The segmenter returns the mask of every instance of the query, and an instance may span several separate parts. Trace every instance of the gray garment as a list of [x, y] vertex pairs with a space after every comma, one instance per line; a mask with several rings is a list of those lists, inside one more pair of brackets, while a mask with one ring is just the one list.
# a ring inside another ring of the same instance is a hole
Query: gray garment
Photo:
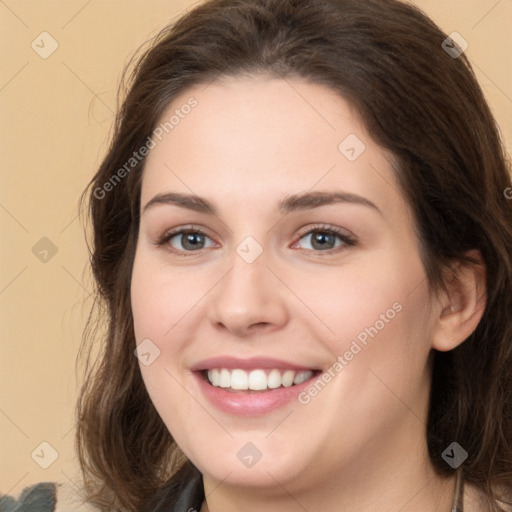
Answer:
[[54, 512], [56, 504], [56, 483], [46, 482], [36, 484], [23, 490], [18, 500], [7, 495], [0, 498], [0, 512]]

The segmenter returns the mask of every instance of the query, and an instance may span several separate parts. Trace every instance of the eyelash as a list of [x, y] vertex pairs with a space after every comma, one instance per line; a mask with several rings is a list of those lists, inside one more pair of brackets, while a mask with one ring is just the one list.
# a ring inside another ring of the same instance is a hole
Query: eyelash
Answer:
[[169, 243], [171, 239], [178, 235], [193, 234], [199, 234], [204, 236], [210, 238], [206, 232], [200, 228], [193, 226], [187, 226], [189, 227], [184, 227], [165, 233], [157, 240], [156, 245], [163, 248], [169, 252], [178, 256], [188, 257], [193, 256], [197, 253], [199, 253], [204, 249], [200, 249], [195, 251], [180, 251], [175, 249], [171, 247]]
[[[302, 249], [302, 251], [313, 252], [319, 255], [336, 253], [350, 247], [358, 245], [355, 239], [338, 229], [328, 225], [319, 224], [311, 227], [299, 235], [297, 241], [292, 245], [296, 245], [303, 238], [316, 232], [319, 232], [337, 237], [343, 244], [342, 246], [332, 249], [320, 251], [321, 250]], [[193, 234], [198, 234], [210, 238], [205, 231], [198, 227], [191, 226], [178, 229], [165, 233], [157, 240], [156, 245], [159, 247], [165, 247], [166, 250], [176, 255], [186, 257], [192, 256], [200, 252], [205, 249], [199, 249], [195, 251], [183, 251], [172, 248], [169, 244], [170, 240], [178, 235]]]
[[343, 246], [332, 249], [320, 251], [321, 250], [303, 249], [298, 249], [307, 252], [313, 252], [317, 255], [328, 255], [340, 252], [349, 247], [352, 247], [356, 245], [356, 240], [340, 229], [324, 224], [316, 224], [308, 228], [298, 235], [298, 240], [292, 245], [296, 245], [303, 238], [316, 232], [335, 236], [342, 242]]

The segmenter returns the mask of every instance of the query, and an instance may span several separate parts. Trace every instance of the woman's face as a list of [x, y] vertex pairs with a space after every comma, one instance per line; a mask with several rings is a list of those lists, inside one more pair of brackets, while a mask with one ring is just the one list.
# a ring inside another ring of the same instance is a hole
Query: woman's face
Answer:
[[142, 180], [140, 230], [133, 272], [131, 298], [142, 375], [153, 403], [179, 446], [208, 480], [252, 488], [297, 490], [329, 483], [329, 478], [355, 479], [392, 460], [402, 461], [404, 468], [426, 456], [425, 428], [429, 389], [429, 357], [434, 321], [425, 272], [421, 262], [414, 220], [395, 177], [390, 154], [371, 139], [352, 106], [326, 87], [301, 81], [253, 77], [229, 79], [191, 89], [172, 102], [155, 133]]

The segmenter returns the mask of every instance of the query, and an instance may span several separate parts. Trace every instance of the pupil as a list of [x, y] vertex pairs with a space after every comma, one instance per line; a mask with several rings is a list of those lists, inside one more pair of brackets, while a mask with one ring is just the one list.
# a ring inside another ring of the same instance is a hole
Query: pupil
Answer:
[[204, 239], [203, 235], [195, 233], [190, 233], [185, 235], [185, 240], [183, 244], [183, 247], [190, 249], [201, 249], [204, 244]]
[[318, 232], [314, 235], [313, 240], [313, 247], [316, 248], [325, 249], [327, 245], [328, 246], [330, 246], [326, 248], [333, 248], [331, 247], [334, 242], [334, 236], [331, 234]]

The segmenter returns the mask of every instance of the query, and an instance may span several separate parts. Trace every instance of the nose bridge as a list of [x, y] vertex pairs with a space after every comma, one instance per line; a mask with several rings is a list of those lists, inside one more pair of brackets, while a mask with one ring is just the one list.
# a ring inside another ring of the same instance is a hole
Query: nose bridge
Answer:
[[223, 292], [235, 299], [239, 299], [241, 305], [245, 303], [250, 304], [255, 308], [261, 299], [265, 297], [269, 298], [270, 292], [267, 288], [269, 279], [268, 278], [269, 271], [267, 267], [268, 261], [268, 256], [261, 245], [259, 250], [252, 241], [248, 240], [240, 243], [230, 256], [230, 266], [231, 270], [228, 275], [225, 284]]
[[286, 322], [287, 316], [285, 300], [278, 282], [268, 268], [270, 253], [252, 237], [247, 237], [235, 248], [229, 259], [230, 270], [220, 282], [214, 295], [210, 310], [210, 319], [217, 325], [221, 324], [228, 329], [242, 333], [246, 330], [257, 325], [267, 325], [279, 326]]
[[[265, 275], [269, 272], [267, 268], [270, 258], [270, 250], [267, 246], [263, 246], [266, 242], [263, 235], [256, 237], [252, 235], [248, 235], [243, 229], [238, 229], [239, 237], [233, 232], [233, 238], [241, 241], [234, 245], [228, 256], [230, 271], [227, 277], [226, 284], [226, 290], [230, 293], [240, 293], [244, 294], [248, 292], [260, 293], [264, 293], [264, 285], [267, 279]], [[258, 282], [260, 286], [255, 288], [254, 287]], [[249, 227], [245, 224], [244, 228]]]

